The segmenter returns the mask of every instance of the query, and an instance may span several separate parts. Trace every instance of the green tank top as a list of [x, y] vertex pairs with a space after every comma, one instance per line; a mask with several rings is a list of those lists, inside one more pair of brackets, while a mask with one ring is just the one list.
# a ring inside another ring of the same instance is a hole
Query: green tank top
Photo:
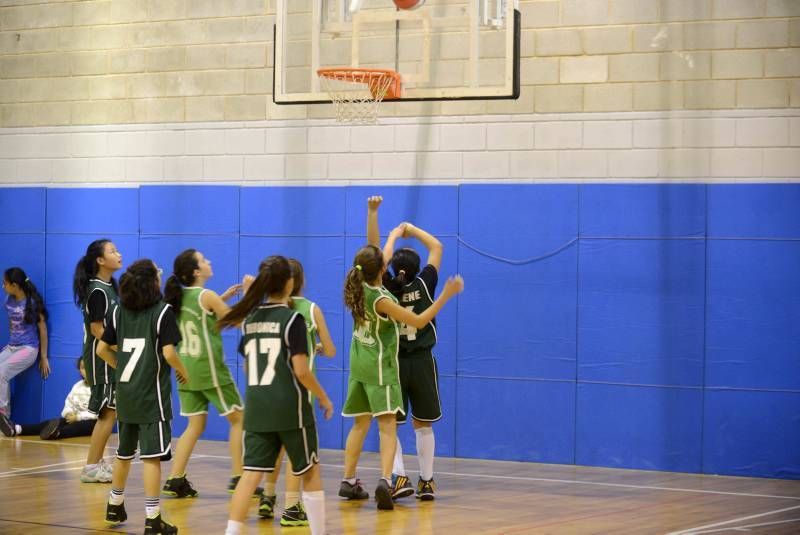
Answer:
[[233, 379], [229, 370], [224, 361], [224, 355], [221, 335], [216, 326], [216, 315], [203, 307], [200, 300], [203, 293], [207, 289], [200, 287], [183, 287], [180, 316], [178, 322], [182, 340], [177, 349], [182, 362], [186, 368], [190, 378], [189, 384], [183, 385], [178, 383], [178, 390], [191, 391], [206, 390], [233, 383]]
[[317, 333], [318, 331], [314, 318], [314, 313], [315, 303], [301, 296], [292, 297], [293, 309], [300, 313], [304, 319], [307, 333], [309, 366], [312, 371], [315, 371], [314, 363], [315, 363]]
[[397, 304], [397, 299], [387, 290], [382, 287], [375, 287], [364, 284], [366, 320], [362, 325], [354, 325], [350, 354], [350, 377], [366, 384], [381, 385], [399, 384], [398, 344], [399, 326], [397, 322], [388, 317], [381, 317], [376, 310], [376, 304], [381, 299], [388, 299]]
[[248, 382], [246, 391], [244, 429], [253, 432], [270, 432], [297, 429], [314, 425], [314, 417], [307, 390], [297, 379], [293, 371], [286, 341], [288, 329], [293, 321], [302, 321], [301, 315], [284, 304], [270, 304], [257, 307], [245, 320], [242, 326], [242, 337], [239, 350], [246, 360]]
[[[408, 354], [432, 348], [437, 340], [435, 319], [420, 329], [405, 324], [401, 324], [399, 341], [401, 358]], [[411, 282], [403, 286], [400, 295], [400, 305], [419, 315], [432, 305], [433, 300], [425, 284], [421, 278], [417, 277]]]
[[98, 279], [91, 279], [88, 285], [87, 297], [82, 307], [83, 321], [83, 340], [82, 357], [86, 373], [87, 382], [91, 385], [108, 384], [113, 382], [114, 370], [95, 353], [98, 341], [91, 333], [91, 323], [88, 306], [90, 296], [96, 291], [101, 292], [105, 299], [105, 308], [103, 322], [104, 329], [112, 311], [118, 302], [118, 296], [112, 284]]
[[113, 314], [113, 319], [118, 349], [117, 353], [116, 386], [117, 417], [120, 422], [131, 423], [152, 423], [160, 421], [168, 421], [172, 419], [170, 368], [158, 346], [158, 340], [162, 318], [169, 305], [161, 301], [148, 309], [136, 312], [125, 309], [121, 306], [116, 307]]

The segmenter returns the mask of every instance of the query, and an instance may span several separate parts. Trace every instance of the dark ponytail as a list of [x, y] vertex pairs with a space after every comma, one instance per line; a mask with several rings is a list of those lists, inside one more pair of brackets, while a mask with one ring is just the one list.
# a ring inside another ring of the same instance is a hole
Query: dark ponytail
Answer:
[[297, 260], [293, 258], [287, 259], [290, 266], [293, 282], [293, 289], [291, 293], [292, 297], [298, 296], [302, 290], [304, 285], [304, 272], [302, 264]]
[[197, 249], [186, 249], [175, 258], [173, 265], [173, 272], [166, 281], [164, 293], [164, 301], [171, 305], [177, 318], [180, 313], [182, 301], [182, 286], [193, 286], [195, 282], [194, 271], [200, 268], [196, 257]]
[[394, 274], [393, 278], [384, 276], [384, 284], [393, 294], [397, 295], [401, 293], [403, 286], [414, 280], [419, 272], [420, 266], [420, 257], [412, 248], [402, 248], [395, 251], [389, 263]]
[[48, 318], [48, 313], [41, 295], [22, 269], [18, 267], [13, 267], [5, 270], [4, 275], [5, 280], [12, 284], [16, 284], [23, 292], [26, 298], [26, 302], [24, 316], [25, 323], [32, 324], [38, 323], [40, 314], [46, 322]]
[[288, 260], [282, 256], [270, 256], [262, 261], [259, 267], [259, 273], [243, 297], [235, 306], [231, 308], [227, 315], [217, 321], [217, 326], [220, 330], [238, 325], [260, 304], [270, 295], [283, 291], [288, 280], [292, 279], [292, 272]]
[[[77, 307], [81, 308], [84, 304], [88, 296], [88, 287], [90, 279], [96, 277], [99, 270], [99, 265], [96, 260], [104, 256], [105, 245], [111, 241], [107, 239], [98, 239], [89, 244], [87, 248], [86, 253], [78, 262], [75, 269], [73, 281], [73, 291], [74, 301]], [[120, 291], [116, 281], [112, 276], [111, 283], [115, 291]]]
[[362, 325], [367, 319], [365, 304], [365, 297], [363, 285], [376, 279], [383, 268], [383, 257], [380, 249], [372, 245], [367, 245], [358, 251], [353, 262], [353, 266], [347, 274], [344, 289], [344, 304], [350, 309], [355, 325]]

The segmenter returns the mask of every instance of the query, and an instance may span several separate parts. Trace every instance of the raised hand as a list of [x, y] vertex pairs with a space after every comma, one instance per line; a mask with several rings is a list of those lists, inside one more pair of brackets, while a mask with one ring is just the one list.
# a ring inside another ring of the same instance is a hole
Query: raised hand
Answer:
[[383, 200], [382, 196], [371, 196], [367, 199], [368, 205], [368, 209], [371, 211], [377, 211]]

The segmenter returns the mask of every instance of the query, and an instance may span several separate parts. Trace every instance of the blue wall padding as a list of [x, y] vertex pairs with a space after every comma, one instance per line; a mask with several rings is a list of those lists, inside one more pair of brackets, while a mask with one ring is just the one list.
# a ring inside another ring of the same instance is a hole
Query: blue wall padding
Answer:
[[42, 396], [42, 413], [41, 420], [50, 419], [60, 416], [64, 405], [64, 401], [74, 384], [81, 379], [76, 365], [77, 357], [72, 358], [68, 357], [54, 357], [49, 359], [51, 371], [50, 377], [44, 382]]
[[251, 188], [241, 189], [241, 235], [300, 236], [340, 236], [344, 233], [345, 213], [345, 188], [325, 187], [297, 187]]
[[580, 251], [578, 311], [578, 380], [635, 384], [686, 386], [701, 386], [703, 378], [705, 243], [701, 240], [582, 240]]
[[[122, 252], [124, 267], [140, 256], [150, 256], [169, 274], [174, 257], [185, 247], [196, 247], [212, 259], [215, 275], [207, 286], [220, 293], [247, 273], [255, 274], [260, 260], [273, 253], [294, 256], [305, 265], [306, 295], [322, 306], [339, 352], [332, 361], [318, 357], [318, 376], [336, 405], [336, 417], [318, 424], [321, 447], [343, 448], [352, 421], [339, 416], [346, 393], [352, 318], [342, 302], [343, 281], [357, 250], [366, 243], [366, 199], [371, 195], [385, 196], [379, 215], [382, 240], [404, 219], [431, 232], [445, 244], [438, 294], [449, 275], [462, 273], [467, 290], [438, 315], [439, 342], [436, 347], [444, 417], [436, 426], [438, 455], [800, 479], [800, 258], [800, 184], [524, 184], [452, 186], [241, 187], [227, 186], [149, 186], [125, 189], [0, 189], [0, 207], [13, 214], [21, 202], [34, 217], [8, 218], [0, 231], [1, 265], [21, 265], [44, 291], [49, 308], [53, 375], [44, 384], [33, 366], [14, 383], [14, 417], [29, 422], [54, 415], [77, 376], [71, 364], [82, 348], [81, 314], [71, 302], [74, 265], [92, 239], [109, 236]], [[243, 394], [247, 386], [243, 360], [236, 351], [239, 334], [233, 329], [223, 335], [226, 359]], [[229, 424], [212, 409], [205, 438], [226, 439]], [[398, 432], [410, 460], [417, 452], [411, 424]], [[378, 450], [377, 428], [373, 425], [364, 450]], [[172, 436], [182, 433], [187, 419], [175, 417]], [[412, 246], [426, 257], [421, 243], [401, 239], [396, 246]]]
[[404, 221], [409, 221], [437, 236], [455, 236], [458, 232], [458, 188], [453, 186], [353, 186], [346, 189], [346, 235], [351, 236], [366, 236], [366, 215], [367, 198], [374, 195], [381, 195], [384, 199], [380, 209], [380, 230], [382, 235], [386, 235], [398, 224]]
[[653, 185], [642, 184], [626, 185], [604, 185], [591, 184], [581, 186], [580, 215], [581, 237], [606, 237], [625, 238], [648, 237], [703, 237], [705, 233], [706, 205], [706, 186], [697, 184]]
[[139, 233], [139, 189], [133, 188], [122, 189], [100, 188], [73, 188], [65, 189], [53, 188], [47, 190], [47, 234], [62, 234], [85, 233], [93, 235], [88, 239], [87, 244], [94, 239], [103, 238], [110, 234]]
[[575, 383], [570, 381], [553, 381], [493, 379], [482, 377], [457, 377], [455, 418], [456, 422], [456, 456], [569, 464], [574, 463], [575, 413]]
[[240, 188], [231, 186], [142, 186], [140, 190], [140, 229], [143, 234], [206, 234], [239, 233], [239, 196]]
[[[87, 246], [99, 236], [90, 234], [55, 234], [47, 236], [46, 259], [45, 263], [47, 283], [46, 297], [50, 314], [49, 326], [51, 355], [63, 357], [76, 357], [81, 354], [83, 339], [83, 323], [81, 311], [74, 304], [72, 287], [75, 268], [78, 260], [85, 254]], [[111, 240], [122, 254], [123, 268], [139, 256], [139, 238], [137, 234], [117, 235], [108, 234], [102, 236]], [[114, 274], [117, 281], [122, 272]]]
[[706, 385], [713, 387], [732, 387], [800, 391], [800, 275], [800, 241], [752, 240], [710, 240], [708, 249], [709, 263], [708, 286], [706, 363]]
[[703, 450], [704, 454], [704, 472], [712, 474], [772, 477], [800, 479], [800, 396], [799, 392], [730, 390], [707, 389], [706, 394]]
[[0, 213], [4, 214], [2, 225], [0, 229], [0, 234], [33, 233], [45, 233], [46, 196], [47, 188], [1, 188], [0, 193]]
[[579, 383], [577, 391], [576, 442], [576, 464], [687, 472], [700, 472], [702, 467], [702, 453], [703, 393], [700, 388], [649, 387], [584, 383]]
[[713, 238], [800, 238], [800, 187], [796, 184], [725, 184], [725, 185], [708, 185], [708, 237]]

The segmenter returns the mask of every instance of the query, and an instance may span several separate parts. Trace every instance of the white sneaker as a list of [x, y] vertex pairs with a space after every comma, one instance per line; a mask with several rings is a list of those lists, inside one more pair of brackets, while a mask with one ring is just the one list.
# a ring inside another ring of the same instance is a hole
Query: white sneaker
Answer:
[[92, 467], [84, 466], [81, 473], [80, 478], [81, 482], [86, 483], [111, 483], [111, 478], [110, 473], [106, 471], [103, 461], [102, 460]]
[[103, 482], [111, 482], [113, 474], [113, 464], [108, 462], [104, 459], [101, 459], [100, 463], [103, 477], [100, 481]]

